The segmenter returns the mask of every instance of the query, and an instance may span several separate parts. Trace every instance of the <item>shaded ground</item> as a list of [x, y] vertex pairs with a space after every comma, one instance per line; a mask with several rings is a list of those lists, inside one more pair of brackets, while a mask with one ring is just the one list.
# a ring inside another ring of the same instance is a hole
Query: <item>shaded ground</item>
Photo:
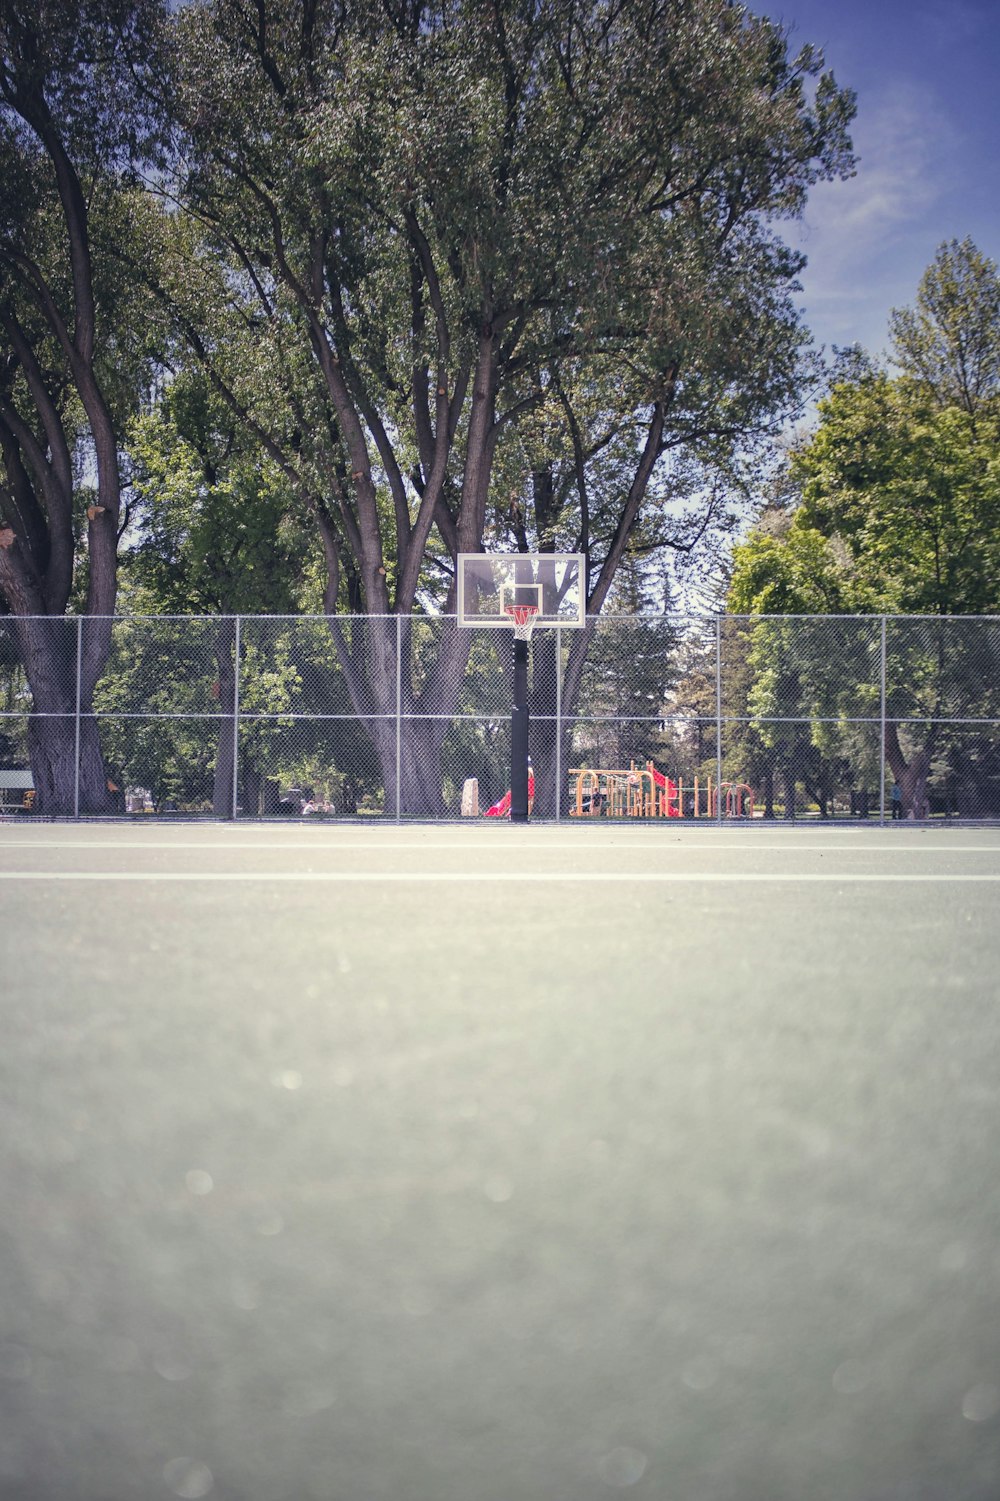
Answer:
[[135, 1501], [171, 1495], [253, 1501], [595, 1501], [619, 1491], [669, 1501], [995, 1501], [1000, 1489], [1000, 984], [997, 979], [998, 831], [495, 828], [11, 827], [0, 828], [0, 910], [4, 931], [0, 1298], [0, 1496]]

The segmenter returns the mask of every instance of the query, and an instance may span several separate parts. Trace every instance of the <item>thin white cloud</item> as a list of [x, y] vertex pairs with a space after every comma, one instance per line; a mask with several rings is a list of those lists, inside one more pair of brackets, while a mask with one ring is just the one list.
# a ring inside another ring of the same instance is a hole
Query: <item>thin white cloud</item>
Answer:
[[948, 161], [958, 141], [941, 102], [908, 82], [896, 82], [867, 110], [862, 99], [853, 135], [859, 163], [856, 175], [846, 181], [818, 185], [811, 195], [803, 221], [787, 227], [786, 239], [806, 253], [809, 263], [802, 279], [808, 319], [821, 342], [851, 343], [857, 340], [875, 349], [884, 342], [887, 305], [911, 300], [917, 279], [927, 260], [927, 225], [948, 185]]
[[948, 5], [941, 5], [938, 0], [919, 6], [913, 16], [914, 23], [918, 25], [931, 43], [947, 49], [990, 42], [996, 34], [995, 0], [949, 0]]
[[818, 185], [811, 196], [802, 224], [796, 227], [801, 245], [825, 276], [837, 276], [844, 267], [857, 264], [863, 257], [884, 249], [900, 230], [922, 221], [944, 188], [944, 172], [949, 152], [948, 129], [940, 104], [909, 85], [898, 85], [870, 111], [861, 106], [854, 134], [859, 163], [856, 175], [848, 180]]

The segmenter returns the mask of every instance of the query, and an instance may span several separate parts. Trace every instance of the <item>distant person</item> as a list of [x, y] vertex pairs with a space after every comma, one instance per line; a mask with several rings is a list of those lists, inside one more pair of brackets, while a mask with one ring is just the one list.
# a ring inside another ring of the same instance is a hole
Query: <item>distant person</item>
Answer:
[[902, 789], [899, 781], [894, 781], [891, 791], [891, 797], [892, 819], [897, 820], [902, 818]]

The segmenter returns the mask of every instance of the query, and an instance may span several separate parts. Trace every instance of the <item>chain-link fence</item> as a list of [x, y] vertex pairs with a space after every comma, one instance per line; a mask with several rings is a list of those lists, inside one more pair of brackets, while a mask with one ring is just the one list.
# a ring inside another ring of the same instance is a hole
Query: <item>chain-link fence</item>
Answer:
[[[509, 784], [512, 641], [506, 632], [462, 630], [451, 617], [163, 617], [0, 619], [0, 811], [19, 816], [172, 815], [241, 818], [359, 817], [449, 819], [501, 807]], [[596, 617], [584, 630], [537, 631], [531, 645], [531, 731], [533, 814], [539, 818], [746, 819], [1000, 819], [1000, 617], [617, 617]]]

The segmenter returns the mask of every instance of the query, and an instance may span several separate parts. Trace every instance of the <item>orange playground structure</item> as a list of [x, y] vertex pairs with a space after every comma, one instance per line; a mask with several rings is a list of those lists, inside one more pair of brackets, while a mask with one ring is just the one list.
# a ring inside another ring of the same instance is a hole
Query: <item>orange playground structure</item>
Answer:
[[632, 762], [628, 770], [603, 768], [576, 768], [569, 771], [570, 817], [605, 816], [615, 818], [719, 818], [752, 818], [754, 814], [754, 793], [747, 783], [714, 782], [711, 776], [701, 780], [696, 776], [687, 786], [661, 773], [650, 760], [643, 769]]

